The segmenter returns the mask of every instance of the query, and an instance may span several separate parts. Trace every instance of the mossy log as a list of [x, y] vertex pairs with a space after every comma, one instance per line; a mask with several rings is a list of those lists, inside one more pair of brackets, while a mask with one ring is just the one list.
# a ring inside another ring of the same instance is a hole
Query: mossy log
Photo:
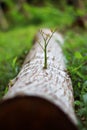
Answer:
[[[0, 129], [10, 129], [14, 130], [19, 129], [23, 130], [27, 129], [32, 130], [50, 130], [48, 129], [57, 130], [77, 130], [77, 119], [74, 112], [73, 105], [74, 100], [73, 95], [73, 90], [71, 80], [68, 74], [66, 69], [65, 60], [64, 56], [62, 52], [61, 46], [64, 42], [62, 36], [56, 32], [53, 35], [53, 36], [49, 42], [47, 50], [47, 69], [43, 69], [44, 61], [44, 56], [43, 51], [39, 44], [38, 45], [38, 40], [41, 41], [41, 44], [43, 47], [44, 41], [42, 36], [39, 32], [36, 37], [36, 41], [31, 50], [27, 56], [25, 60], [21, 70], [17, 77], [15, 79], [13, 85], [9, 87], [9, 89], [7, 93], [3, 98], [0, 104]], [[53, 33], [48, 29], [43, 29], [44, 35], [50, 35]]]

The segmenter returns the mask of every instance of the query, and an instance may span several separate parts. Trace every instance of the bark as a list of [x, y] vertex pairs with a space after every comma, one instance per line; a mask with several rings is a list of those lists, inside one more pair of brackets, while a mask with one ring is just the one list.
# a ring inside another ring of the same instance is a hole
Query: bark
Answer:
[[0, 5], [0, 28], [3, 30], [7, 30], [9, 26], [7, 21], [4, 15], [4, 13]]
[[[65, 61], [65, 59], [62, 52], [61, 46], [63, 43], [63, 39], [61, 35], [55, 32], [48, 45], [47, 52], [47, 60], [48, 62], [47, 69], [43, 69], [44, 63], [44, 56], [43, 51], [39, 44], [38, 45], [38, 40], [41, 41], [41, 45], [43, 46], [44, 45], [44, 41], [40, 33], [37, 34], [37, 40], [32, 49], [26, 58], [21, 70], [17, 77], [15, 79], [12, 86], [11, 85], [8, 91], [0, 105], [0, 128], [2, 128], [1, 126], [5, 127], [2, 122], [6, 123], [6, 128], [17, 129], [17, 125], [16, 120], [18, 123], [20, 128], [23, 129], [24, 123], [31, 130], [36, 129], [41, 130], [39, 129], [45, 130], [52, 129], [59, 130], [57, 129], [65, 130], [63, 129], [70, 130], [76, 130], [77, 120], [74, 112], [73, 105], [74, 100], [73, 95], [73, 90], [71, 80], [66, 70]], [[44, 33], [47, 34], [51, 35], [52, 32], [48, 29], [43, 29]], [[14, 127], [10, 126], [10, 124], [14, 124]], [[9, 116], [9, 119], [5, 118]], [[21, 123], [21, 128], [20, 125], [20, 121]]]

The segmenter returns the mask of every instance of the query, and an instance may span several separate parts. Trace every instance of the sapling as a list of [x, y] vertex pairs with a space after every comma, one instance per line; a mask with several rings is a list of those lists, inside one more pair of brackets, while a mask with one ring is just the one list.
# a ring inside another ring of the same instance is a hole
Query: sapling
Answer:
[[40, 29], [40, 34], [41, 34], [44, 41], [44, 45], [43, 47], [40, 41], [38, 41], [38, 42], [42, 49], [44, 53], [44, 67], [42, 68], [47, 69], [47, 47], [55, 31], [51, 31], [52, 33], [53, 34], [48, 34], [50, 33], [46, 34], [41, 30]]

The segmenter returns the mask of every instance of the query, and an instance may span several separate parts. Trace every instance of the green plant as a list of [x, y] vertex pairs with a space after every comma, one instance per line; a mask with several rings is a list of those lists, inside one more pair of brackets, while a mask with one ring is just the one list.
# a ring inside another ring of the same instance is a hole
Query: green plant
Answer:
[[78, 33], [74, 31], [68, 31], [68, 33], [66, 33], [66, 38], [64, 48], [64, 52], [67, 59], [67, 68], [69, 72], [70, 76], [72, 80], [73, 85], [74, 93], [75, 102], [74, 102], [76, 114], [80, 120], [79, 122], [79, 126], [80, 130], [86, 130], [87, 128], [87, 124], [86, 126], [87, 122], [87, 48], [86, 50], [87, 46], [86, 42], [87, 40], [87, 35], [86, 37], [87, 33], [86, 32], [79, 29], [80, 33]]
[[50, 36], [49, 32], [48, 34], [46, 34], [41, 30], [40, 29], [40, 33], [44, 41], [44, 48], [42, 45], [40, 41], [38, 41], [38, 42], [42, 49], [44, 53], [44, 67], [42, 68], [47, 69], [47, 47], [55, 31], [50, 31], [52, 32]]
[[29, 51], [32, 46], [32, 40], [36, 32], [36, 30], [39, 28], [32, 26], [26, 26], [28, 27], [16, 28], [12, 30], [7, 31], [9, 32], [0, 32], [0, 100], [7, 91], [8, 84], [11, 79], [12, 79], [17, 75], [24, 60], [27, 52], [25, 51], [27, 50]]

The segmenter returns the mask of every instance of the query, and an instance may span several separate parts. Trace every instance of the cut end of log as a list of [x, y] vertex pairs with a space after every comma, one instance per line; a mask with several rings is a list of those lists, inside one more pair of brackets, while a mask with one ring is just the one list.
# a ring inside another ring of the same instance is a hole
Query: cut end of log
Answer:
[[3, 101], [0, 104], [0, 128], [1, 130], [5, 129], [14, 130], [20, 129], [18, 130], [27, 130], [25, 129], [34, 130], [50, 130], [48, 129], [55, 130], [77, 130], [77, 128], [71, 121], [68, 117], [61, 109], [50, 102], [42, 98], [34, 96], [20, 96], [22, 97], [17, 97]]

